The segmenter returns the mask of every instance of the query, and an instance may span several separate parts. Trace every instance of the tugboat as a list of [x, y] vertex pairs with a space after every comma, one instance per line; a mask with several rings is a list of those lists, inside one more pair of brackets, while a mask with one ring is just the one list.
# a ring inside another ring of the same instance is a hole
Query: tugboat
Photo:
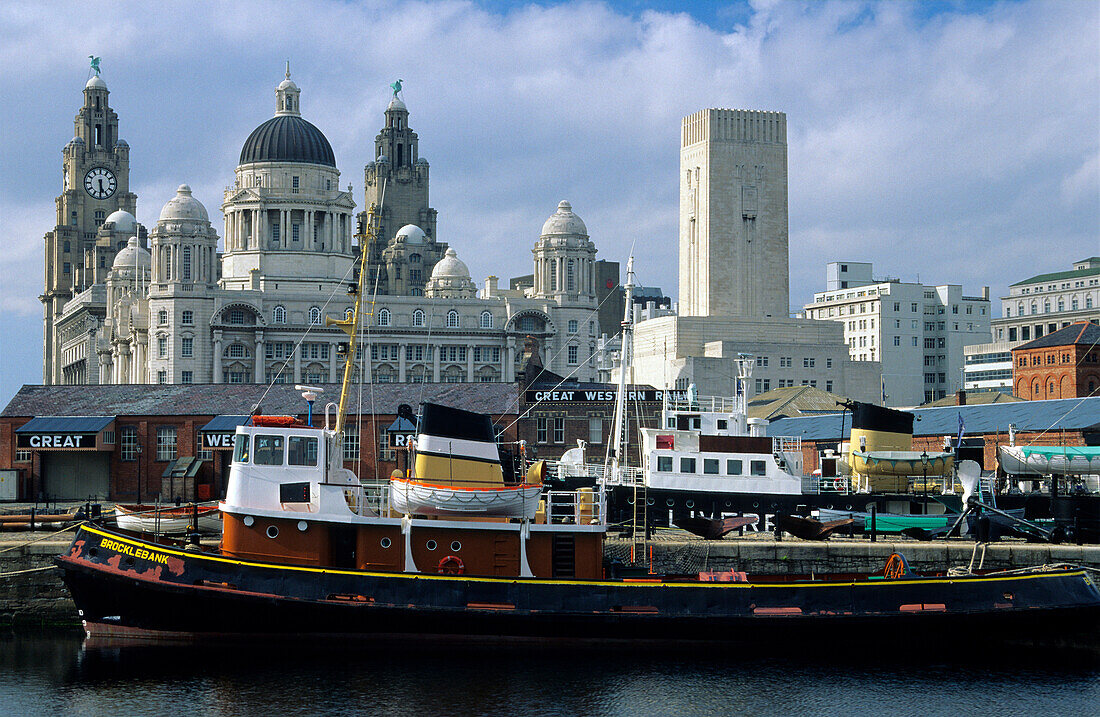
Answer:
[[[489, 424], [477, 415], [447, 407], [423, 406], [412, 474], [396, 473], [388, 485], [364, 486], [342, 463], [343, 424], [353, 361], [349, 359], [339, 405], [326, 407], [324, 428], [303, 424], [291, 417], [256, 417], [237, 429], [227, 496], [220, 506], [224, 527], [221, 545], [213, 550], [84, 523], [68, 551], [56, 559], [90, 636], [161, 640], [202, 639], [222, 635], [340, 635], [606, 641], [673, 640], [784, 644], [819, 639], [861, 647], [885, 642], [939, 646], [961, 634], [998, 641], [1045, 640], [1095, 634], [1100, 618], [1100, 591], [1083, 569], [1049, 569], [993, 575], [916, 575], [898, 555], [877, 575], [756, 576], [734, 571], [665, 575], [622, 571], [603, 562], [603, 546], [607, 525], [603, 486], [569, 492], [530, 492], [542, 483], [542, 464], [534, 464], [523, 478], [505, 482]], [[352, 318], [338, 323], [352, 337], [348, 357], [354, 357], [365, 270], [361, 270]]]

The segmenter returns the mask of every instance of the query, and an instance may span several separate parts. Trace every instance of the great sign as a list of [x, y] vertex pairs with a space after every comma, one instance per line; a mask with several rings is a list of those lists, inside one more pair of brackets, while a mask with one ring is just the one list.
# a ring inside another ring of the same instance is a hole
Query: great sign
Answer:
[[28, 449], [95, 449], [97, 445], [97, 434], [79, 433], [75, 434], [18, 434], [17, 448]]
[[[594, 403], [598, 402], [609, 403], [615, 401], [617, 390], [600, 390], [563, 390], [525, 391], [525, 399], [527, 403], [549, 402]], [[626, 400], [631, 402], [635, 401], [644, 402], [658, 402], [662, 401], [666, 392], [662, 390], [648, 389], [641, 390], [630, 390], [626, 392]], [[678, 400], [686, 400], [686, 391], [668, 391], [669, 396]]]

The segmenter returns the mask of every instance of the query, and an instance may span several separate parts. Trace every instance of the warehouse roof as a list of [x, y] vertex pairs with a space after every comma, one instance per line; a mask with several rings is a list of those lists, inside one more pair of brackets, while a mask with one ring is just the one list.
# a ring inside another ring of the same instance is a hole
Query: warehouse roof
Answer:
[[[912, 413], [917, 417], [914, 426], [914, 436], [941, 435], [957, 435], [959, 427], [959, 415], [963, 418], [965, 434], [983, 434], [1007, 431], [1009, 424], [1014, 424], [1019, 431], [1100, 429], [1100, 397], [1039, 401], [1027, 401], [912, 409]], [[768, 427], [768, 434], [774, 436], [797, 436], [804, 440], [821, 441], [837, 440], [850, 435], [851, 414], [838, 412], [820, 416], [786, 418], [772, 422]]]

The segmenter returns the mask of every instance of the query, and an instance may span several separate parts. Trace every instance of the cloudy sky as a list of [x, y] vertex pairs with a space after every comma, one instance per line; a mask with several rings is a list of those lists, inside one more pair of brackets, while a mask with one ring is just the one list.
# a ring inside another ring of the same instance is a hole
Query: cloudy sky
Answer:
[[87, 55], [99, 56], [123, 137], [131, 145], [131, 189], [138, 194], [138, 220], [150, 227], [178, 184], [188, 182], [222, 233], [219, 206], [247, 134], [273, 113], [273, 92], [287, 59], [302, 91], [303, 115], [327, 134], [343, 177], [361, 204], [363, 176], [394, 78], [403, 78], [411, 124], [432, 167], [431, 203], [439, 212], [438, 229], [480, 281], [490, 273], [505, 278], [531, 271], [530, 246], [559, 200], [567, 198], [586, 223], [603, 259], [622, 260], [636, 239], [639, 280], [676, 296], [678, 135], [681, 117], [706, 107], [776, 110], [788, 114], [792, 308], [823, 288], [826, 261], [874, 261], [876, 272], [929, 283], [960, 283], [969, 294], [988, 284], [997, 298], [1012, 282], [1100, 252], [1100, 4], [1093, 2], [737, 2], [362, 2], [235, 2], [230, 3], [8, 2], [1, 5], [0, 229], [0, 406], [24, 383], [40, 383], [43, 234], [55, 224], [54, 202], [61, 189], [61, 158], [88, 74]]

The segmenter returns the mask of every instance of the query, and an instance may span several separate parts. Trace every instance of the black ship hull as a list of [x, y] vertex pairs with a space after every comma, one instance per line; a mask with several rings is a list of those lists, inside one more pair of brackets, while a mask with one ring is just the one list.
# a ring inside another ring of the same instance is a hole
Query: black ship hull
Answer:
[[965, 635], [970, 639], [1033, 643], [1071, 641], [1095, 643], [1100, 622], [1100, 592], [1083, 571], [1062, 571], [993, 577], [814, 580], [790, 582], [589, 581], [397, 574], [246, 562], [208, 553], [190, 552], [87, 525], [79, 530], [70, 552], [56, 559], [90, 635], [168, 636], [344, 634], [377, 636], [414, 635], [466, 638], [559, 639], [589, 641], [645, 640], [716, 641], [724, 644], [822, 640], [835, 644], [893, 643], [911, 648]]

